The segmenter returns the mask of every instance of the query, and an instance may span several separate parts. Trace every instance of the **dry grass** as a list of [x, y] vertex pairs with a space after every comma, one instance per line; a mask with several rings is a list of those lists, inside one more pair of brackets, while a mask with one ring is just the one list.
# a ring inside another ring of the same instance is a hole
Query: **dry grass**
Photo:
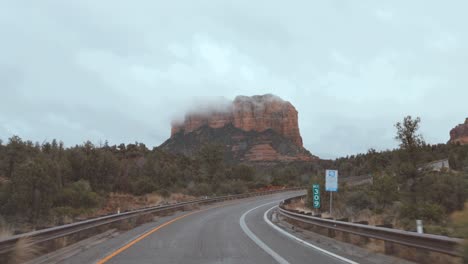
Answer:
[[384, 216], [382, 215], [377, 215], [370, 210], [363, 210], [353, 216], [351, 220], [355, 222], [364, 221], [368, 221], [369, 225], [379, 225], [384, 223]]
[[125, 231], [129, 230], [133, 228], [134, 228], [134, 224], [130, 221], [128, 220], [124, 220], [126, 221], [120, 221], [118, 222], [116, 227], [118, 230]]
[[[196, 199], [195, 197], [177, 193], [172, 194], [166, 198], [158, 194], [154, 193], [138, 196], [121, 193], [110, 193], [104, 206], [93, 215], [94, 216], [105, 215], [111, 213], [115, 213], [119, 210], [123, 212], [128, 210], [132, 210], [164, 204], [171, 203], [176, 203]], [[153, 221], [155, 216], [149, 213], [148, 215], [140, 216], [133, 222], [124, 221], [120, 223], [117, 228], [120, 230], [127, 230], [132, 228], [136, 225], [142, 224], [148, 222]], [[173, 212], [159, 212], [160, 216], [173, 214]], [[195, 209], [198, 207], [185, 208], [183, 210]]]
[[185, 211], [189, 211], [198, 210], [200, 208], [199, 205], [193, 204], [191, 205], [187, 205], [183, 207], [184, 212]]
[[10, 182], [11, 181], [7, 178], [2, 176], [0, 176], [0, 185], [2, 185]]
[[157, 194], [153, 193], [149, 194], [147, 194], [145, 195], [146, 203], [150, 206], [154, 206], [160, 204], [164, 202], [164, 198], [161, 196]]
[[178, 193], [173, 193], [167, 198], [163, 197], [159, 194], [153, 193], [140, 196], [136, 196], [128, 194], [120, 193], [110, 193], [106, 202], [104, 206], [93, 215], [91, 216], [96, 216], [103, 215], [111, 213], [116, 213], [120, 208], [120, 212], [123, 212], [127, 210], [133, 210], [145, 207], [155, 206], [168, 203], [176, 203], [196, 199], [196, 197], [186, 195]]
[[172, 193], [169, 198], [169, 202], [183, 202], [192, 200], [196, 199], [196, 197], [183, 194], [177, 193]]
[[[384, 215], [377, 215], [370, 210], [363, 210], [359, 212], [354, 214], [350, 218], [350, 214], [343, 211], [338, 208], [334, 209], [333, 218], [338, 219], [342, 218], [349, 217], [349, 218], [351, 222], [368, 221], [369, 225], [380, 225], [384, 223]], [[307, 212], [313, 212], [313, 209], [307, 208], [305, 204], [305, 199], [296, 200], [286, 206], [287, 209], [297, 210]], [[322, 212], [322, 218], [328, 218], [332, 216], [327, 212]], [[396, 219], [392, 224], [396, 227]]]
[[294, 200], [289, 204], [285, 205], [286, 209], [297, 210], [303, 211], [306, 212], [313, 212], [308, 208], [306, 207], [305, 203], [305, 199], [300, 199], [298, 200]]
[[136, 226], [146, 223], [151, 222], [153, 221], [155, 217], [151, 214], [146, 214], [144, 215], [138, 216], [136, 220]]
[[[38, 246], [34, 245], [32, 237], [26, 237], [18, 240], [12, 252], [7, 260], [3, 260], [7, 263], [12, 264], [22, 263], [33, 258], [39, 253], [40, 249]], [[0, 220], [0, 239], [8, 238], [14, 234], [13, 228], [2, 220]]]
[[3, 239], [12, 236], [14, 232], [13, 233], [13, 229], [2, 220], [0, 220], [0, 239]]
[[462, 253], [464, 257], [465, 263], [468, 263], [468, 202], [467, 202], [463, 211], [454, 212], [451, 216], [452, 224], [457, 236], [460, 237], [465, 238], [465, 242], [460, 246], [460, 250]]
[[15, 248], [12, 254], [11, 255], [9, 263], [14, 264], [27, 262], [25, 261], [30, 260], [37, 256], [40, 251], [39, 247], [35, 246], [33, 242], [33, 239], [29, 237], [24, 237], [26, 238], [22, 238], [16, 243]]
[[465, 204], [465, 209], [462, 211], [458, 211], [453, 213], [450, 217], [450, 218], [454, 224], [455, 229], [456, 228], [458, 236], [468, 238], [468, 202], [466, 203]]

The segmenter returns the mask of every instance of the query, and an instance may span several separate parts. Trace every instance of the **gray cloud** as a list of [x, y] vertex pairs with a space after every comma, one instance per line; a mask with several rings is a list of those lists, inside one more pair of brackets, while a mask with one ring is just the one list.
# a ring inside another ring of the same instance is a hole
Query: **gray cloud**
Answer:
[[181, 2], [153, 1], [76, 1], [72, 2], [50, 1], [12, 1], [0, 3], [0, 92], [3, 101], [0, 105], [0, 138], [5, 139], [14, 134], [37, 141], [55, 138], [61, 139], [69, 146], [89, 139], [95, 142], [108, 140], [112, 143], [140, 141], [150, 146], [160, 145], [169, 135], [171, 119], [179, 118], [196, 104], [194, 100], [223, 97], [232, 100], [235, 96], [273, 93], [293, 103], [299, 111], [300, 126], [305, 146], [314, 154], [327, 158], [362, 152], [370, 148], [383, 149], [396, 147], [393, 124], [408, 114], [422, 117], [422, 132], [429, 143], [447, 142], [449, 129], [463, 121], [467, 114], [466, 105], [468, 77], [466, 73], [468, 55], [465, 11], [468, 5], [465, 1], [452, 1], [448, 4], [437, 1], [395, 1], [389, 2], [336, 0], [323, 2], [303, 1], [290, 2], [272, 1], [188, 1]]

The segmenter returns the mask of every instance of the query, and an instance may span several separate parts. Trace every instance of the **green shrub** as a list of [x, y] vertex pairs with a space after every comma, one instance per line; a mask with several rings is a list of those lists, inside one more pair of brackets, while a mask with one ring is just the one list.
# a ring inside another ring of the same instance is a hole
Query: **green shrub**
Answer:
[[255, 173], [255, 169], [252, 167], [245, 165], [241, 164], [241, 165], [234, 166], [231, 173], [231, 178], [243, 181], [253, 181]]
[[463, 175], [458, 173], [440, 172], [432, 172], [423, 175], [419, 183], [418, 182], [417, 193], [418, 199], [425, 202], [439, 205], [440, 207], [444, 209], [446, 213], [450, 213], [454, 211], [463, 209], [464, 203], [467, 197], [465, 183]]
[[264, 188], [268, 186], [268, 183], [265, 181], [259, 180], [255, 180], [257, 181], [250, 182], [246, 182], [248, 189], [257, 189]]
[[[458, 211], [452, 214], [451, 217], [451, 221], [452, 219], [451, 225], [454, 230], [454, 234], [456, 237], [468, 239], [468, 203], [466, 203], [465, 208], [463, 211]], [[468, 240], [465, 240], [465, 244], [464, 242], [462, 246], [461, 245], [464, 258], [464, 263], [468, 263]]]
[[372, 202], [367, 192], [362, 190], [357, 190], [349, 193], [347, 197], [347, 205], [353, 209], [353, 210], [357, 211], [365, 209], [368, 209], [372, 207]]
[[248, 189], [246, 183], [243, 181], [235, 181], [230, 184], [230, 193], [233, 194], [239, 194], [248, 192]]
[[90, 185], [88, 181], [84, 180], [80, 180], [71, 184], [71, 185], [67, 187], [62, 189], [58, 194], [55, 204], [56, 207], [65, 207], [69, 206], [73, 208], [93, 208], [97, 207], [100, 201], [100, 198], [97, 193], [93, 192]]
[[56, 207], [52, 209], [52, 215], [57, 218], [62, 219], [66, 217], [74, 218], [86, 212], [86, 210], [84, 209], [79, 208], [75, 208], [68, 206], [63, 206], [59, 207]]
[[142, 195], [147, 194], [153, 192], [157, 189], [157, 187], [152, 180], [148, 177], [141, 177], [136, 180], [136, 181], [132, 183], [132, 193], [136, 195]]
[[210, 196], [213, 194], [212, 187], [212, 186], [206, 183], [198, 183], [200, 184], [195, 184], [191, 186], [189, 186], [188, 191], [190, 195], [199, 196]]
[[423, 203], [415, 204], [411, 203], [407, 203], [402, 206], [400, 213], [400, 216], [407, 219], [411, 221], [417, 219], [426, 221], [428, 224], [433, 223], [441, 223], [445, 219], [445, 215], [444, 210], [441, 206], [437, 204], [427, 203]]
[[230, 181], [219, 184], [215, 189], [216, 194], [219, 195], [237, 194], [244, 193], [248, 191], [247, 185], [245, 182], [237, 180], [233, 180], [235, 181]]
[[399, 199], [399, 193], [398, 189], [397, 180], [395, 176], [389, 175], [385, 173], [376, 173], [373, 177], [373, 183], [371, 189], [371, 193], [372, 199], [374, 203], [374, 206], [377, 210], [382, 211], [389, 206]]

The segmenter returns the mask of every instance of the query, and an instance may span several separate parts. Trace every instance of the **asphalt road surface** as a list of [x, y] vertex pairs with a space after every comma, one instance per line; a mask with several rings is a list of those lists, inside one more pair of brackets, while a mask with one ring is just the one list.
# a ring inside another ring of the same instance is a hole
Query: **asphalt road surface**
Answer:
[[168, 217], [163, 217], [154, 222], [143, 225], [106, 241], [69, 259], [64, 263], [183, 263], [192, 264], [231, 263], [253, 263], [257, 264], [270, 263], [346, 263], [341, 260], [295, 241], [280, 233], [265, 222], [264, 217], [265, 212], [271, 208], [281, 200], [299, 194], [298, 192], [286, 193], [246, 199], [211, 205], [189, 212], [180, 212]]

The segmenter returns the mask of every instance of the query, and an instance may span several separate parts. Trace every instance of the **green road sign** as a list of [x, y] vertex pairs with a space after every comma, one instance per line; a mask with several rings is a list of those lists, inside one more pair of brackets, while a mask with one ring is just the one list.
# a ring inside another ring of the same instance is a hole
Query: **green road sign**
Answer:
[[313, 184], [312, 188], [313, 202], [313, 207], [316, 208], [320, 208], [321, 204], [320, 203], [320, 188], [319, 184]]

